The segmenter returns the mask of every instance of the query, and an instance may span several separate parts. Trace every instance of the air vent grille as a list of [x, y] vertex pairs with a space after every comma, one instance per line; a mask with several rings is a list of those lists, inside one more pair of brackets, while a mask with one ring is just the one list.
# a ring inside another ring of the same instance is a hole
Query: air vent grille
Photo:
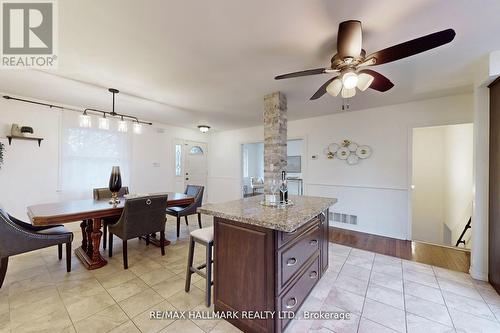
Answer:
[[330, 212], [329, 220], [335, 222], [340, 223], [344, 223], [348, 224], [357, 225], [357, 216], [344, 213], [334, 212]]

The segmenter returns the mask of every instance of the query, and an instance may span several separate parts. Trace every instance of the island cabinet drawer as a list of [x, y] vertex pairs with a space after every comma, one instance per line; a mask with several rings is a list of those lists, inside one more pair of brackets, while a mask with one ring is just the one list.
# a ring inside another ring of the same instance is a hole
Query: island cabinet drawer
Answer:
[[314, 225], [314, 226], [301, 235], [298, 239], [291, 243], [286, 247], [278, 251], [278, 260], [279, 276], [278, 274], [279, 281], [278, 285], [280, 290], [286, 286], [286, 285], [303, 266], [317, 251], [320, 247], [320, 229], [318, 225]]
[[[277, 302], [278, 310], [279, 312], [286, 311], [291, 311], [296, 313], [313, 288], [316, 284], [320, 277], [320, 262], [319, 253], [317, 252], [315, 257], [302, 274], [295, 284], [294, 284], [279, 297]], [[290, 320], [288, 319], [283, 319], [277, 321], [277, 332], [283, 332]]]
[[320, 220], [316, 217], [315, 217], [302, 226], [295, 230], [291, 232], [288, 232], [280, 231], [277, 238], [278, 240], [278, 247], [281, 247], [286, 244], [301, 236], [304, 232], [312, 226], [314, 225], [318, 225]]

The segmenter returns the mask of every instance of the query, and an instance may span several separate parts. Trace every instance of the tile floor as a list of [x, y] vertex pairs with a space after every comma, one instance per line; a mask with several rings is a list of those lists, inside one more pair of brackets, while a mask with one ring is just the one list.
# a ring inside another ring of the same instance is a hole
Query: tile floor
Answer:
[[[208, 320], [149, 320], [149, 310], [208, 310], [204, 304], [204, 280], [194, 274], [191, 292], [185, 294], [184, 289], [188, 228], [183, 224], [181, 238], [167, 247], [167, 256], [161, 257], [159, 248], [148, 246], [142, 241], [133, 240], [129, 242], [129, 270], [122, 270], [121, 242], [115, 241], [115, 254], [104, 268], [89, 271], [82, 267], [78, 259], [72, 256], [72, 273], [66, 273], [64, 260], [57, 260], [57, 248], [50, 248], [10, 258], [9, 267], [4, 287], [0, 291], [0, 332], [188, 332], [241, 332], [226, 321]], [[488, 283], [473, 280], [466, 274], [355, 249], [337, 244], [330, 244], [330, 268], [301, 309], [351, 312], [351, 320], [294, 320], [286, 332], [358, 332], [362, 333], [395, 332], [500, 332], [500, 298]], [[74, 248], [80, 243], [79, 225], [75, 223], [67, 226], [75, 232]], [[167, 239], [175, 239], [174, 223], [167, 223]], [[195, 254], [195, 262], [205, 261], [202, 247]], [[188, 229], [194, 230], [197, 224], [193, 218]], [[204, 217], [204, 225], [212, 224], [209, 217]]]

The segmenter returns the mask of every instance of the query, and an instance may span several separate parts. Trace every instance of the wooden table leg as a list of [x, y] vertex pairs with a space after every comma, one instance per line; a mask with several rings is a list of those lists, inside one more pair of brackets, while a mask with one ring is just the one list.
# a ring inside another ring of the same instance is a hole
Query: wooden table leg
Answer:
[[91, 220], [87, 220], [87, 224], [83, 238], [87, 240], [86, 244], [86, 248], [80, 247], [75, 251], [76, 254], [86, 268], [90, 270], [95, 269], [102, 267], [108, 263], [102, 256], [100, 252], [100, 240], [102, 235], [101, 228], [101, 218]]
[[81, 247], [86, 251], [87, 247], [87, 238], [86, 229], [88, 221], [88, 220], [84, 219], [80, 224], [82, 235], [82, 243]]

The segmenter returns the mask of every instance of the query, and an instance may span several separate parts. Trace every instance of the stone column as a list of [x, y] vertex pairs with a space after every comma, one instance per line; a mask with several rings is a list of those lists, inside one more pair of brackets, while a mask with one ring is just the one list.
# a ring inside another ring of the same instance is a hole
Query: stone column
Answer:
[[282, 170], [286, 170], [287, 158], [287, 103], [286, 96], [280, 92], [275, 92], [264, 97], [264, 169], [265, 193], [270, 193], [270, 180], [275, 179], [280, 180]]

